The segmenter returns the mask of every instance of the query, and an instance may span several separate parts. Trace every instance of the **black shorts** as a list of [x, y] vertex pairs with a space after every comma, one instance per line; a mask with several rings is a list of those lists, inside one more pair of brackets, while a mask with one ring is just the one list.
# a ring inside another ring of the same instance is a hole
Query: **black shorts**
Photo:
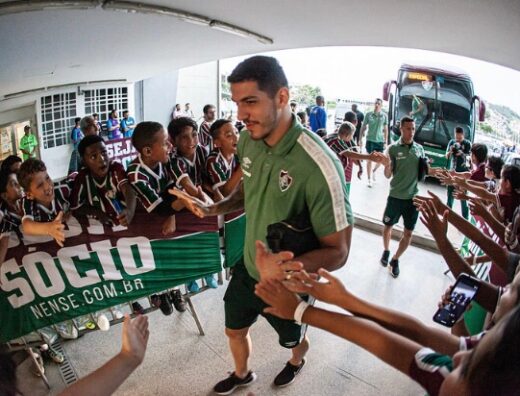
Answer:
[[400, 199], [388, 196], [387, 203], [383, 217], [383, 223], [388, 226], [392, 226], [396, 224], [399, 220], [401, 216], [403, 217], [404, 227], [408, 230], [413, 231], [417, 222], [419, 213], [413, 203], [413, 199]]
[[[307, 326], [297, 324], [292, 320], [285, 320], [262, 312], [268, 305], [255, 295], [254, 291], [257, 281], [249, 275], [243, 263], [243, 258], [233, 267], [233, 274], [224, 297], [225, 307], [225, 326], [229, 329], [237, 330], [249, 327], [255, 322], [260, 314], [265, 318], [278, 334], [280, 345], [286, 348], [294, 348], [302, 341], [305, 335]], [[309, 296], [302, 296], [303, 299], [309, 302]]]

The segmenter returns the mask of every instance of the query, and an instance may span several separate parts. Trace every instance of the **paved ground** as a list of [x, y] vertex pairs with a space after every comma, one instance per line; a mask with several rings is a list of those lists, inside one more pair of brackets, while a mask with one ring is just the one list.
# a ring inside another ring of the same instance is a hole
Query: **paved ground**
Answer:
[[[223, 302], [224, 287], [203, 293], [193, 299], [207, 335], [199, 337], [194, 321], [188, 313], [175, 313], [167, 318], [157, 311], [149, 315], [151, 335], [145, 361], [115, 394], [122, 395], [210, 395], [212, 386], [232, 369], [232, 360], [223, 331]], [[247, 390], [242, 390], [235, 394], [244, 395], [251, 391], [258, 395], [424, 395], [424, 391], [406, 377], [354, 345], [313, 327], [309, 330], [312, 346], [308, 356], [308, 363], [297, 382], [287, 388], [276, 390], [271, 387], [272, 380], [288, 358], [288, 352], [279, 347], [274, 333], [265, 320], [261, 319], [253, 326], [252, 335], [254, 348], [251, 364], [259, 376], [258, 381]], [[352, 291], [374, 302], [410, 313], [433, 325], [431, 320], [439, 297], [450, 283], [452, 278], [442, 275], [446, 267], [441, 258], [434, 253], [412, 247], [402, 259], [402, 274], [397, 280], [378, 264], [381, 242], [379, 236], [355, 229], [351, 253], [347, 265], [337, 273]], [[83, 376], [97, 367], [119, 350], [121, 326], [117, 325], [105, 333], [99, 331], [88, 334], [78, 340], [66, 342], [64, 348], [79, 375]], [[24, 394], [37, 396], [49, 394], [41, 383], [31, 375], [27, 362], [19, 368], [21, 390]], [[64, 386], [55, 364], [49, 363], [46, 368], [52, 385], [51, 394], [57, 394]], [[362, 187], [354, 185], [354, 191]]]

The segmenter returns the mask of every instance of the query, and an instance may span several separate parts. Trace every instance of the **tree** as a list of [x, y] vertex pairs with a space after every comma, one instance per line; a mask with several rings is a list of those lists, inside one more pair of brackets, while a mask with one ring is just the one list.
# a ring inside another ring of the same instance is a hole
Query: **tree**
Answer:
[[312, 86], [307, 84], [303, 85], [294, 85], [290, 86], [290, 90], [291, 100], [297, 102], [300, 106], [305, 107], [314, 105], [316, 96], [321, 95], [321, 88], [316, 86]]

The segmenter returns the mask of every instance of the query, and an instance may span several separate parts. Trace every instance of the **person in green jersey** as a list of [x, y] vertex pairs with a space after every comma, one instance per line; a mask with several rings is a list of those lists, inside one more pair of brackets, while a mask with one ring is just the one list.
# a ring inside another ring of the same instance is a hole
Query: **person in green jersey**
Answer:
[[[423, 147], [414, 141], [415, 125], [414, 119], [405, 115], [400, 122], [401, 138], [387, 149], [384, 165], [384, 173], [386, 178], [391, 178], [389, 195], [383, 218], [384, 227], [383, 234], [384, 251], [380, 261], [385, 268], [390, 264], [389, 268], [392, 276], [396, 279], [400, 272], [399, 265], [399, 259], [410, 244], [414, 228], [418, 218], [418, 212], [413, 203], [414, 196], [418, 193], [419, 163], [426, 156]], [[393, 227], [403, 216], [404, 230], [397, 250], [389, 263], [390, 253], [389, 246]], [[428, 173], [433, 172], [428, 166]]]
[[[305, 327], [290, 320], [279, 319], [265, 313], [266, 304], [254, 293], [254, 287], [260, 279], [284, 279], [291, 276], [287, 271], [304, 270], [314, 272], [325, 264], [329, 270], [336, 270], [346, 263], [350, 246], [353, 218], [347, 197], [343, 170], [337, 157], [316, 134], [304, 128], [291, 111], [288, 84], [284, 71], [274, 57], [255, 56], [240, 63], [228, 78], [231, 85], [232, 100], [238, 105], [238, 118], [247, 126], [241, 133], [238, 143], [238, 154], [243, 174], [243, 181], [231, 195], [215, 204], [207, 206], [177, 191], [171, 191], [185, 200], [186, 207], [201, 217], [229, 212], [245, 207], [246, 216], [245, 242], [243, 259], [236, 264], [224, 298], [226, 331], [235, 365], [234, 373], [213, 387], [216, 394], [231, 394], [237, 387], [248, 386], [257, 378], [249, 366], [251, 348], [250, 327], [261, 314], [278, 333], [280, 345], [291, 350], [291, 357], [274, 381], [274, 386], [284, 386], [292, 383], [304, 364], [309, 342], [305, 334]], [[268, 265], [255, 266], [257, 255], [264, 250], [268, 225], [292, 218], [304, 211], [308, 213], [315, 234], [321, 246], [297, 257], [294, 262], [292, 252], [269, 253]]]
[[36, 158], [36, 147], [38, 146], [38, 142], [36, 136], [32, 134], [31, 127], [27, 124], [24, 128], [24, 136], [21, 138], [19, 147], [22, 152], [23, 158], [24, 161], [30, 158]]

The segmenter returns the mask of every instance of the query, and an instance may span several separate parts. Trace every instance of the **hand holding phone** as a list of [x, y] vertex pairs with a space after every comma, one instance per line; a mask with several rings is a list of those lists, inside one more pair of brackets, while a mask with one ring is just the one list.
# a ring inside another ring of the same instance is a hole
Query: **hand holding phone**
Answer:
[[462, 315], [479, 290], [480, 284], [480, 280], [472, 277], [466, 274], [460, 274], [453, 288], [448, 300], [435, 314], [433, 318], [434, 321], [448, 327], [452, 327]]

